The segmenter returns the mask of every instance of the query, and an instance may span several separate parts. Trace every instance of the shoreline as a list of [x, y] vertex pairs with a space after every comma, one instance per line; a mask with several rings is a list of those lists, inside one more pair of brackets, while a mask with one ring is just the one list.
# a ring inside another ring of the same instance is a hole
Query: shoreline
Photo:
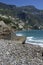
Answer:
[[39, 46], [43, 48], [43, 44], [39, 43], [41, 44], [35, 43], [24, 43], [26, 44], [30, 44], [35, 46]]
[[[0, 41], [5, 42], [11, 42], [9, 43], [13, 42], [22, 44], [23, 41], [22, 40], [20, 41], [16, 40], [12, 40], [0, 39]], [[23, 44], [23, 45], [27, 44], [25, 45], [30, 45], [43, 48], [43, 44], [39, 44], [35, 43], [37, 44], [31, 43], [27, 43]]]
[[[25, 44], [29, 44], [36, 45], [37, 47], [37, 45], [41, 47], [43, 47], [43, 44], [41, 43], [37, 44], [39, 43], [32, 43], [28, 42], [30, 43], [26, 42], [26, 37], [24, 36], [17, 36], [15, 32], [12, 36], [16, 36], [15, 37], [13, 37], [15, 41], [17, 37], [17, 42], [19, 39], [21, 40], [21, 44], [25, 39]], [[23, 38], [23, 40], [20, 39], [21, 38]]]

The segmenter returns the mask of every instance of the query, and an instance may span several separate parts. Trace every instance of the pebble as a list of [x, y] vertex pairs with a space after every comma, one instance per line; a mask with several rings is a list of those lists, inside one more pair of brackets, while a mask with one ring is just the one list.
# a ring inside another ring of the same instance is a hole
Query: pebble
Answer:
[[[0, 65], [43, 65], [43, 60], [42, 60], [42, 57], [40, 55], [38, 56], [38, 54], [40, 54], [40, 52], [37, 51], [37, 48], [35, 46], [32, 46], [32, 45], [26, 44], [24, 46], [21, 44], [20, 43], [11, 42], [11, 40], [9, 41], [8, 40], [0, 40]], [[37, 56], [34, 56], [34, 53], [36, 53], [37, 54]], [[36, 52], [32, 50], [36, 49]], [[41, 51], [40, 49], [39, 51]], [[9, 44], [9, 43], [11, 43]], [[34, 52], [34, 53], [33, 52]], [[34, 57], [33, 56], [34, 56]], [[41, 57], [41, 58], [40, 58]]]

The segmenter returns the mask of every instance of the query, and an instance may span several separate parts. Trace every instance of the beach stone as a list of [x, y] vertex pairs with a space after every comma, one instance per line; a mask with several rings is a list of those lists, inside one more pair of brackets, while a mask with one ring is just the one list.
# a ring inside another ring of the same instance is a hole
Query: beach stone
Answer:
[[19, 44], [17, 41], [5, 40], [1, 39], [0, 42], [0, 65], [43, 65], [42, 55], [40, 54], [42, 54], [42, 50], [43, 48], [38, 46], [27, 44], [23, 44], [19, 42]]

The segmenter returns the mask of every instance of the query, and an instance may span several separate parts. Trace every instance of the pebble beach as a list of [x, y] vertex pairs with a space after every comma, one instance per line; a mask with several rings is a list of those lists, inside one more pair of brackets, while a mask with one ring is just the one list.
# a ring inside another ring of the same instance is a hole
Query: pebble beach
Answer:
[[8, 40], [0, 39], [0, 65], [43, 65], [43, 56], [42, 51], [43, 53], [43, 47], [37, 46], [38, 45], [26, 44], [22, 44], [21, 42], [12, 40]]

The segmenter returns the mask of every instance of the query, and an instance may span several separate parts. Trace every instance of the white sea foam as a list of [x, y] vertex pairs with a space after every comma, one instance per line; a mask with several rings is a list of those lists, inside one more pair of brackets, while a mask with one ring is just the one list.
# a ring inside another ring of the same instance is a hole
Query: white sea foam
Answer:
[[16, 34], [16, 36], [24, 36], [21, 34]]
[[37, 45], [41, 45], [39, 46], [43, 47], [43, 39], [38, 40], [40, 39], [34, 39], [34, 37], [27, 37], [25, 43], [27, 43]]
[[27, 37], [26, 40], [30, 40], [30, 41], [34, 38], [32, 37]]

